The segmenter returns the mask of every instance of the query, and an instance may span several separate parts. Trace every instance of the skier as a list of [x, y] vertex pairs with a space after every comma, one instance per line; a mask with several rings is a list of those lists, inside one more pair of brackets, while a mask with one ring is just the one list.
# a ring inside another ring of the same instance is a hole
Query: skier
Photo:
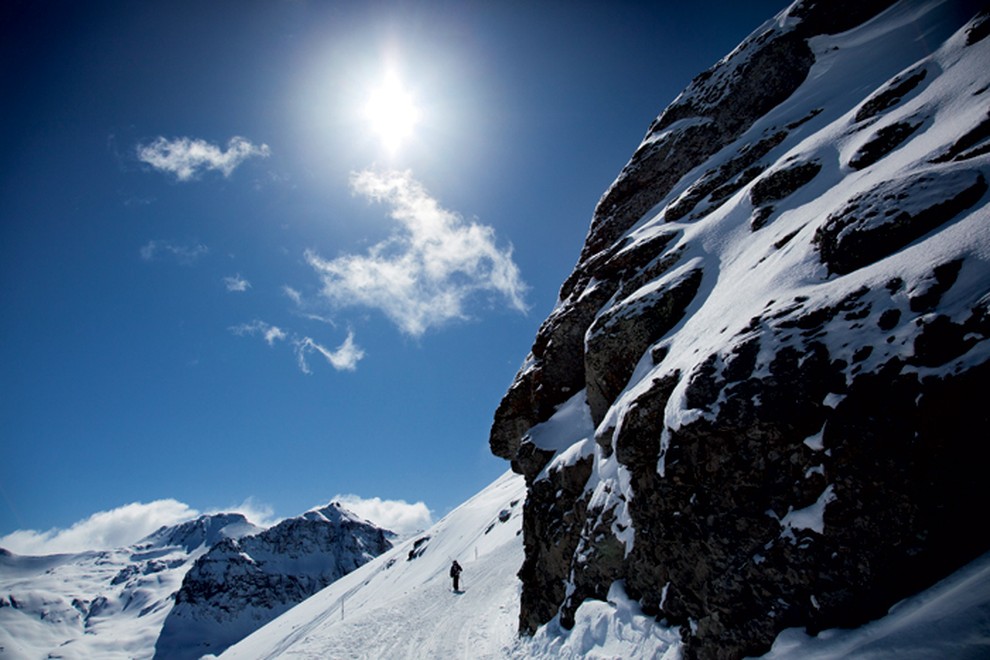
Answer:
[[459, 592], [459, 578], [462, 571], [463, 570], [456, 560], [454, 560], [450, 568], [449, 574], [453, 581], [453, 590], [455, 593]]

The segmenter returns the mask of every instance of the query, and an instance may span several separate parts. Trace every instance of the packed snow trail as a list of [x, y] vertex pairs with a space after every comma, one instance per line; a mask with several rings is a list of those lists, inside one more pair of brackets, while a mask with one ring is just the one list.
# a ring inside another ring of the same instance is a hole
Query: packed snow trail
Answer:
[[269, 657], [302, 658], [347, 658], [380, 657], [403, 658], [440, 657], [452, 658], [463, 657], [488, 658], [504, 657], [505, 653], [494, 655], [472, 653], [471, 649], [481, 650], [495, 647], [511, 644], [514, 639], [518, 613], [518, 590], [513, 569], [521, 555], [521, 542], [518, 547], [506, 546], [478, 561], [462, 561], [471, 583], [459, 594], [452, 592], [446, 572], [432, 577], [422, 585], [413, 587], [392, 599], [383, 594], [381, 602], [373, 603], [354, 594], [343, 600], [343, 613], [338, 606], [314, 625], [305, 627], [305, 635], [296, 636], [277, 646]]

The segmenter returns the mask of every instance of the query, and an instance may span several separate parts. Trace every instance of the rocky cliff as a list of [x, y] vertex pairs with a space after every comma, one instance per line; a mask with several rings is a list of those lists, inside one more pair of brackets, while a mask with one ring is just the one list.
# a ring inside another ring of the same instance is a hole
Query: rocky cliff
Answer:
[[301, 601], [390, 548], [389, 532], [361, 519], [334, 502], [278, 524], [262, 532], [237, 539], [223, 539], [195, 562], [184, 578], [155, 646], [155, 658], [198, 658], [205, 654], [217, 654]]
[[681, 629], [687, 657], [728, 658], [765, 652], [782, 628], [857, 626], [990, 548], [973, 526], [990, 502], [980, 459], [989, 416], [982, 394], [990, 379], [990, 67], [990, 17], [973, 2], [868, 0], [851, 2], [800, 0], [763, 25], [723, 60], [696, 78], [658, 118], [594, 211], [584, 250], [494, 418], [490, 448], [527, 478], [520, 628], [527, 633], [556, 617], [567, 627], [582, 600], [604, 598], [617, 579], [648, 613]]

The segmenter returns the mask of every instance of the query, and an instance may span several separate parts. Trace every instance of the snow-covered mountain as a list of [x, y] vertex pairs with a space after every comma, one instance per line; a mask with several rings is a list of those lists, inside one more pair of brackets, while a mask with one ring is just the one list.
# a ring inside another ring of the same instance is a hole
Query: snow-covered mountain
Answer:
[[265, 531], [237, 539], [225, 538], [199, 558], [185, 576], [155, 646], [155, 657], [164, 659], [197, 658], [207, 653], [217, 653], [316, 592], [392, 547], [389, 538], [392, 534], [354, 515], [335, 501], [326, 506], [283, 521]]
[[0, 658], [150, 658], [163, 623], [173, 604], [172, 598], [193, 562], [217, 542], [262, 531], [239, 514], [207, 515], [175, 526], [163, 527], [133, 546], [111, 550], [36, 557], [15, 555], [0, 549]]
[[240, 514], [215, 514], [160, 529], [132, 546], [111, 550], [47, 556], [18, 556], [0, 549], [0, 658], [32, 659], [49, 657], [72, 658], [186, 658], [220, 650], [391, 547], [391, 533], [363, 520], [334, 502], [264, 529], [251, 524]]
[[680, 629], [686, 657], [738, 657], [766, 652], [782, 629], [859, 626], [990, 550], [988, 538], [973, 527], [990, 505], [979, 440], [990, 419], [984, 400], [990, 376], [990, 15], [982, 5], [958, 0], [801, 0], [762, 26], [713, 68], [703, 73], [653, 122], [639, 148], [597, 205], [583, 251], [518, 375], [497, 409], [490, 439], [492, 450], [526, 478], [520, 630], [531, 635], [553, 620], [570, 629], [587, 599], [606, 601], [618, 582], [647, 613]]

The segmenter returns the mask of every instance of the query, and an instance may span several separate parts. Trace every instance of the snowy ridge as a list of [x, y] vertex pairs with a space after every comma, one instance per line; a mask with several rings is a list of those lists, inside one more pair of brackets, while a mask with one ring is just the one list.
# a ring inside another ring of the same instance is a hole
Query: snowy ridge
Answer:
[[[564, 632], [555, 622], [531, 639], [517, 637], [519, 584], [516, 574], [522, 561], [521, 516], [525, 485], [522, 477], [508, 473], [415, 539], [411, 539], [351, 573], [230, 648], [219, 657], [226, 659], [297, 658], [480, 658], [664, 658], [668, 660], [678, 657], [678, 634], [659, 627], [623, 594], [618, 584], [609, 603], [590, 603], [582, 611], [578, 628]], [[453, 593], [448, 571], [453, 558], [463, 566], [462, 593]]]
[[266, 530], [250, 523], [240, 514], [216, 514], [161, 528], [131, 546], [109, 550], [35, 557], [15, 555], [0, 548], [0, 658], [31, 660], [41, 657], [131, 659], [199, 657], [206, 650], [222, 649], [326, 585], [389, 548], [391, 532], [378, 528], [334, 502], [281, 522]]

